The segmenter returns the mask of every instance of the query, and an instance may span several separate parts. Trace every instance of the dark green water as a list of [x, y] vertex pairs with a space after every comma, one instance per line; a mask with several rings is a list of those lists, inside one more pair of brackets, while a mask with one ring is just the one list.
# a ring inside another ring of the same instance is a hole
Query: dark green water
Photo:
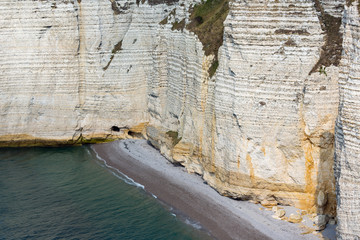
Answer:
[[39, 148], [17, 149], [0, 149], [0, 239], [131, 239], [135, 240], [170, 239], [210, 239], [205, 233], [194, 228], [175, 217], [160, 204], [157, 200], [140, 188], [128, 184], [123, 181], [96, 159], [86, 147], [70, 147], [68, 148]]

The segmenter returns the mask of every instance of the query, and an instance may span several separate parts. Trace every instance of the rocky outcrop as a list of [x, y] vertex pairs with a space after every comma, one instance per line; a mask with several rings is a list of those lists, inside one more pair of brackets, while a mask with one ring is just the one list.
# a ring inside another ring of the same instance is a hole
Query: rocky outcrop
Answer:
[[360, 138], [359, 134], [360, 124], [360, 99], [359, 95], [360, 85], [360, 61], [359, 57], [360, 53], [360, 28], [359, 15], [360, 3], [357, 1], [349, 1], [345, 8], [343, 21], [344, 29], [344, 42], [343, 40], [344, 49], [339, 80], [340, 97], [339, 114], [336, 124], [336, 142], [335, 173], [337, 186], [338, 222], [337, 234], [338, 239], [359, 239], [360, 237], [360, 175], [360, 163], [359, 159], [360, 153]]
[[[225, 1], [221, 0], [203, 2], [195, 7], [201, 1], [167, 0], [127, 0], [88, 1], [23, 0], [14, 2], [0, 1], [0, 9], [5, 13], [0, 16], [0, 35], [4, 40], [0, 46], [1, 110], [0, 133], [0, 146], [7, 146], [57, 144], [72, 144], [144, 135], [171, 161], [184, 165], [188, 171], [201, 174], [205, 180], [222, 194], [235, 198], [295, 205], [312, 213], [335, 216], [336, 212], [335, 184], [333, 168], [335, 119], [338, 115], [339, 92], [338, 81], [340, 72], [340, 115], [337, 122], [337, 172], [340, 197], [340, 212], [347, 214], [347, 195], [342, 188], [352, 183], [347, 176], [354, 176], [349, 169], [356, 166], [355, 120], [352, 108], [355, 100], [355, 78], [359, 71], [356, 64], [358, 33], [357, 2], [353, 1], [344, 11], [344, 2], [340, 0]], [[339, 217], [342, 230], [354, 228]], [[348, 164], [344, 159], [349, 159], [346, 148], [355, 156]], [[212, 35], [223, 42], [209, 40]]]

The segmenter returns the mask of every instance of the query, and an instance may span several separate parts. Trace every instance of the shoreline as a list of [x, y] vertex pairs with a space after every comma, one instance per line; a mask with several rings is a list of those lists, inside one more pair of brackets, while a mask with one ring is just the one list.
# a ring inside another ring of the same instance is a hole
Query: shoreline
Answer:
[[204, 182], [200, 176], [193, 174], [189, 174], [184, 167], [173, 165], [154, 148], [148, 144], [146, 140], [140, 140], [128, 139], [126, 140], [116, 141], [102, 144], [92, 145], [91, 149], [96, 153], [97, 157], [104, 161], [109, 166], [116, 169], [144, 187], [145, 191], [155, 196], [161, 202], [195, 222], [200, 224], [204, 230], [210, 233], [213, 238], [221, 240], [246, 239], [275, 239], [279, 240], [284, 239], [320, 239], [313, 234], [304, 234], [305, 229], [301, 229], [299, 225], [279, 220], [273, 218], [271, 211], [260, 210], [263, 206], [245, 201], [239, 201], [222, 196], [212, 188]]

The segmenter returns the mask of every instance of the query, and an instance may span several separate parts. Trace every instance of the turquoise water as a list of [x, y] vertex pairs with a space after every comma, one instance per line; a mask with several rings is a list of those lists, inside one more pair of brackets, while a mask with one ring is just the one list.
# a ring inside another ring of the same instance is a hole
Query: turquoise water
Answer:
[[91, 154], [87, 147], [70, 147], [68, 148], [42, 148], [0, 149], [0, 239], [132, 239], [136, 240], [169, 239], [210, 239], [206, 234], [185, 223], [171, 213], [153, 197], [140, 188], [127, 184], [116, 176]]

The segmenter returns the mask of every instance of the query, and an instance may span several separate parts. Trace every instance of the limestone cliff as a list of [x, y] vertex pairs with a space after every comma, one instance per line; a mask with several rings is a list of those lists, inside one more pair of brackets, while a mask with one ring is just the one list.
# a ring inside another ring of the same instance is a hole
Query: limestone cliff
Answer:
[[[339, 31], [341, 19], [333, 6], [320, 6], [316, 8], [313, 1], [262, 2], [258, 1], [246, 2], [230, 2], [230, 12], [225, 22], [224, 42], [219, 51], [219, 66], [215, 75], [209, 79], [206, 71], [211, 64], [211, 57], [203, 56], [202, 65], [198, 67], [198, 76], [194, 76], [194, 66], [199, 63], [188, 63], [186, 59], [178, 63], [175, 70], [171, 65], [166, 69], [171, 73], [165, 76], [157, 72], [158, 79], [166, 79], [165, 89], [154, 84], [148, 85], [151, 93], [149, 100], [150, 124], [147, 133], [150, 139], [168, 158], [181, 163], [189, 170], [203, 175], [205, 180], [222, 194], [241, 199], [252, 199], [258, 201], [269, 199], [285, 204], [292, 204], [311, 212], [335, 214], [336, 209], [333, 170], [333, 155], [334, 127], [338, 104], [338, 62], [341, 52], [337, 48], [330, 53], [334, 59], [333, 62], [323, 63], [323, 49], [328, 45], [326, 26], [322, 21], [325, 15], [333, 17]], [[169, 49], [167, 56], [169, 65], [174, 58], [175, 53]], [[337, 37], [341, 47], [341, 33]], [[326, 66], [326, 72], [319, 71]], [[179, 50], [176, 54], [185, 55]]]
[[[0, 46], [1, 56], [0, 60], [1, 78], [0, 94], [1, 102], [1, 145], [7, 144], [11, 141], [21, 145], [36, 144], [72, 143], [96, 138], [112, 138], [125, 133], [110, 130], [112, 126], [128, 128], [148, 121], [147, 104], [146, 70], [151, 67], [152, 61], [150, 51], [154, 48], [156, 41], [151, 34], [151, 25], [144, 25], [148, 18], [156, 18], [150, 22], [157, 22], [156, 16], [138, 8], [130, 9], [135, 3], [123, 2], [119, 6], [113, 1], [27, 1], [1, 1], [0, 32], [3, 39]], [[139, 19], [133, 11], [140, 11], [144, 16]], [[163, 11], [159, 9], [154, 13]]]
[[359, 159], [360, 153], [360, 138], [359, 134], [360, 126], [360, 98], [358, 93], [360, 88], [360, 26], [359, 18], [360, 2], [356, 1], [349, 1], [345, 7], [343, 22], [344, 28], [344, 48], [339, 79], [340, 97], [339, 114], [336, 124], [336, 142], [335, 173], [337, 185], [337, 194], [338, 214], [339, 222], [337, 235], [338, 239], [359, 239], [360, 237], [360, 175], [360, 163]]
[[337, 166], [340, 232], [345, 234], [357, 225], [340, 218], [353, 210], [359, 200], [346, 198], [347, 192], [360, 187], [346, 176], [355, 176], [357, 143], [356, 138], [356, 78], [359, 73], [357, 62], [359, 35], [357, 1], [327, 0], [233, 1], [215, 0], [206, 2], [177, 0], [80, 0], [74, 1], [37, 0], [1, 1], [0, 34], [2, 40], [0, 46], [0, 102], [0, 146], [70, 144], [131, 137], [141, 133], [171, 161], [184, 165], [189, 171], [201, 174], [207, 182], [222, 194], [239, 199], [267, 200], [296, 206], [311, 212], [333, 216], [336, 212], [335, 184], [333, 168], [335, 119], [338, 115], [340, 85], [340, 105], [336, 131]]

